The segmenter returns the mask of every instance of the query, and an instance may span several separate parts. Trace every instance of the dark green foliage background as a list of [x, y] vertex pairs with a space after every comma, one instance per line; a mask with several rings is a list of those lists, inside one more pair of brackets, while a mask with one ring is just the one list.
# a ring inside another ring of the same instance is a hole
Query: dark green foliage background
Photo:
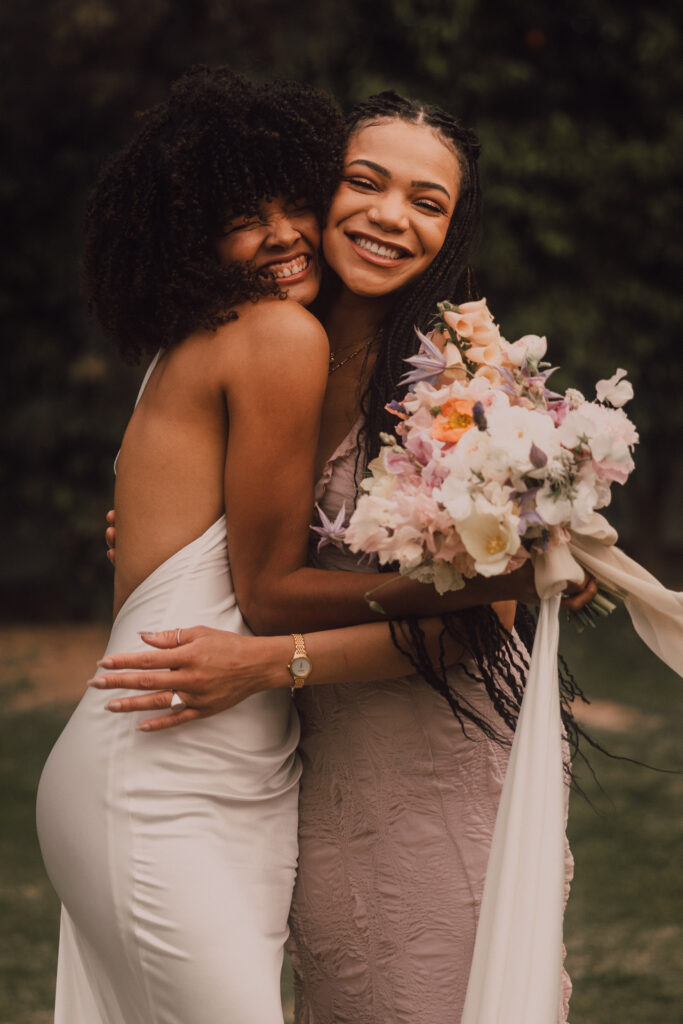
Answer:
[[585, 387], [623, 365], [637, 387], [631, 410], [642, 436], [637, 475], [609, 512], [627, 548], [674, 583], [683, 547], [679, 509], [683, 489], [677, 443], [682, 418], [680, 342], [682, 79], [680, 28], [673, 5], [660, 0], [636, 7], [598, 0], [520, 0], [515, 4], [487, 0], [324, 0], [299, 7], [271, 0], [7, 0], [0, 11], [0, 52], [5, 73], [0, 88], [0, 138], [5, 159], [0, 175], [3, 230], [4, 428], [0, 433], [0, 485], [3, 501], [0, 529], [0, 608], [8, 617], [88, 617], [108, 614], [110, 581], [103, 555], [103, 516], [112, 496], [111, 462], [134, 395], [137, 374], [120, 367], [84, 314], [77, 273], [84, 199], [101, 159], [128, 136], [136, 112], [164, 97], [170, 82], [192, 62], [228, 63], [261, 77], [297, 77], [331, 90], [345, 104], [383, 87], [393, 87], [449, 107], [478, 129], [484, 146], [481, 163], [486, 199], [485, 231], [478, 262], [482, 289], [508, 337], [530, 332], [548, 334], [553, 360], [564, 367], [559, 383]]

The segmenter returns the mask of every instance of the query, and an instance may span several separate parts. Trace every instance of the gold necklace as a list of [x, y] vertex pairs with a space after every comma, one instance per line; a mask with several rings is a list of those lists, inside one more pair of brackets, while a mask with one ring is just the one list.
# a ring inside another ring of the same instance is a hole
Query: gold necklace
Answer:
[[375, 340], [379, 340], [383, 334], [381, 330], [366, 341], [357, 349], [340, 361], [335, 363], [335, 354], [331, 351], [330, 352], [328, 375], [330, 375], [369, 348]]

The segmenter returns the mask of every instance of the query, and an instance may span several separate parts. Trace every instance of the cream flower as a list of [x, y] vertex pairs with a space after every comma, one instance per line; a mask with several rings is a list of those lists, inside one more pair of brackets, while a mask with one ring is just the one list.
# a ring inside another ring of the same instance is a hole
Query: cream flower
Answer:
[[627, 402], [633, 398], [634, 392], [631, 383], [623, 379], [627, 376], [627, 371], [623, 369], [618, 369], [614, 375], [608, 379], [598, 381], [596, 385], [596, 393], [598, 401], [620, 408]]
[[547, 349], [547, 341], [545, 337], [534, 335], [526, 335], [513, 343], [509, 344], [506, 349], [506, 356], [513, 365], [521, 367], [525, 361], [536, 364], [545, 356]]
[[476, 572], [483, 576], [494, 576], [504, 572], [510, 559], [520, 548], [520, 540], [517, 530], [519, 519], [514, 516], [498, 516], [491, 514], [474, 514], [457, 526], [466, 549], [474, 559]]
[[411, 578], [427, 584], [432, 584], [440, 595], [450, 591], [460, 590], [466, 584], [463, 575], [452, 564], [441, 562], [430, 562], [410, 571]]

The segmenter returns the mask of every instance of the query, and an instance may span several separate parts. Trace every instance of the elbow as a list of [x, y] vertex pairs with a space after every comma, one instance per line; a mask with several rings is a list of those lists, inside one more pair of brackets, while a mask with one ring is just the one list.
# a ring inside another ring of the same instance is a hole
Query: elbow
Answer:
[[298, 628], [292, 621], [292, 617], [287, 609], [289, 602], [279, 596], [277, 587], [273, 586], [272, 582], [267, 586], [261, 586], [256, 582], [250, 585], [244, 592], [237, 593], [238, 603], [242, 616], [248, 627], [255, 635], [268, 636], [286, 634]]

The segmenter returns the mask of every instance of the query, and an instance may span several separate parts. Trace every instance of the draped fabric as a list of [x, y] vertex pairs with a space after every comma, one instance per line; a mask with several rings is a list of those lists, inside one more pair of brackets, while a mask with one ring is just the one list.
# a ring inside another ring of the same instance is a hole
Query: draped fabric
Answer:
[[652, 651], [679, 675], [683, 675], [683, 594], [667, 590], [649, 573], [614, 545], [618, 535], [602, 516], [595, 514], [582, 532], [573, 532], [570, 543], [535, 556], [535, 578], [541, 606], [528, 680], [496, 820], [462, 1024], [545, 1024], [558, 1018], [558, 984], [562, 956], [564, 800], [560, 708], [557, 668], [560, 599], [569, 581], [583, 582], [585, 568], [607, 589], [623, 600], [635, 629]]

